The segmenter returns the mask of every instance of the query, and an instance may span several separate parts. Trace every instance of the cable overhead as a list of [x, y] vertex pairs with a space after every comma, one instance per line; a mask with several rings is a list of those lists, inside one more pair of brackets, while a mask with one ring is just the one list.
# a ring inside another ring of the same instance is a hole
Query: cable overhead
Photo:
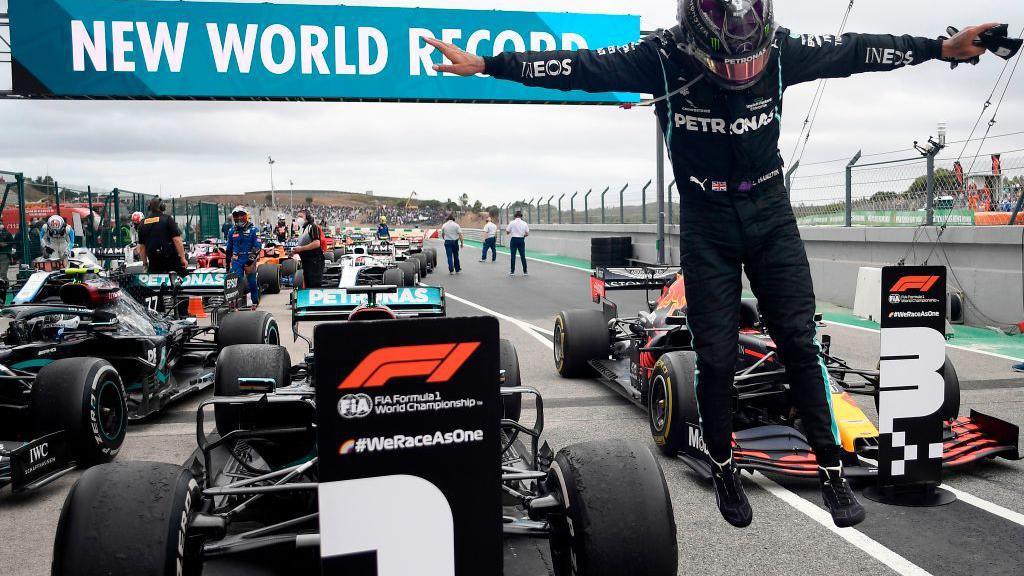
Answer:
[[[822, 79], [819, 82], [807, 114], [793, 150], [788, 166], [794, 166], [793, 161], [795, 157], [798, 163], [804, 156], [823, 97], [825, 89], [828, 83], [828, 79]], [[837, 36], [841, 36], [845, 31], [850, 15], [854, 6], [855, 0], [850, 0], [843, 18], [841, 22]], [[799, 158], [796, 157], [798, 148], [800, 151]], [[801, 137], [803, 140], [801, 150]]]

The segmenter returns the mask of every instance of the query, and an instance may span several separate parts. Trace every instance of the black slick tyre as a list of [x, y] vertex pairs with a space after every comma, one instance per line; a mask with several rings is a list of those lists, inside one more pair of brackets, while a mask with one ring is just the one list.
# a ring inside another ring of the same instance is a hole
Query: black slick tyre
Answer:
[[392, 268], [384, 271], [382, 280], [384, 285], [391, 285], [399, 287], [403, 287], [406, 286], [405, 279], [406, 276], [402, 269], [396, 268]]
[[126, 462], [107, 464], [87, 470], [71, 489], [62, 508], [56, 534], [51, 573], [55, 576], [76, 576], [145, 574], [152, 576], [197, 576], [202, 570], [198, 542], [188, 534], [188, 529], [201, 504], [200, 488], [189, 470], [177, 465], [151, 462]]
[[31, 413], [36, 436], [63, 430], [72, 453], [80, 465], [86, 466], [111, 460], [116, 456], [125, 438], [128, 420], [125, 390], [117, 370], [107, 361], [95, 358], [69, 358], [54, 361], [40, 370], [33, 384]]
[[573, 445], [558, 451], [544, 484], [562, 505], [562, 509], [548, 516], [552, 529], [551, 548], [554, 573], [559, 576], [619, 576], [627, 574], [642, 574], [646, 576], [666, 576], [678, 574], [678, 549], [673, 508], [661, 468], [647, 447], [637, 442], [615, 439]]
[[417, 263], [419, 266], [419, 274], [421, 278], [425, 278], [429, 274], [430, 270], [426, 257], [421, 254], [415, 254], [409, 257], [409, 261]]
[[276, 320], [268, 311], [238, 311], [229, 314], [221, 320], [216, 338], [218, 345], [222, 348], [233, 345], [244, 344], [268, 344], [275, 345], [280, 343], [280, 333]]
[[683, 399], [692, 396], [683, 393], [683, 387], [693, 388], [696, 375], [696, 354], [691, 351], [668, 352], [659, 358], [650, 377], [647, 402], [647, 411], [651, 433], [657, 447], [665, 455], [674, 456], [682, 450], [688, 441], [682, 404]]
[[416, 262], [407, 260], [397, 263], [399, 269], [403, 272], [404, 278], [405, 286], [416, 286], [419, 280], [420, 265]]
[[431, 267], [436, 269], [437, 265], [437, 251], [432, 248], [424, 248], [423, 253], [430, 259]]
[[553, 354], [556, 368], [561, 376], [567, 378], [578, 378], [590, 376], [594, 371], [588, 364], [590, 360], [607, 357], [610, 350], [610, 340], [608, 328], [602, 310], [571, 310], [560, 312], [555, 321]]
[[265, 264], [258, 267], [257, 272], [257, 282], [260, 288], [262, 294], [279, 294], [281, 290], [281, 266], [278, 264]]
[[[503, 370], [504, 376], [501, 386], [507, 388], [522, 386], [517, 351], [513, 344], [507, 339], [501, 339], [499, 343], [500, 363], [501, 370]], [[502, 396], [501, 400], [504, 419], [518, 421], [521, 415], [522, 396], [517, 394], [508, 396]]]
[[[290, 357], [286, 348], [276, 345], [245, 344], [225, 347], [220, 353], [216, 363], [214, 393], [216, 398], [238, 396], [246, 393], [239, 384], [239, 378], [274, 380], [275, 388], [290, 385]], [[222, 436], [243, 427], [268, 425], [267, 420], [284, 411], [228, 404], [216, 404], [214, 410], [217, 431]]]
[[286, 259], [281, 261], [281, 276], [294, 276], [298, 270], [298, 261], [291, 259]]

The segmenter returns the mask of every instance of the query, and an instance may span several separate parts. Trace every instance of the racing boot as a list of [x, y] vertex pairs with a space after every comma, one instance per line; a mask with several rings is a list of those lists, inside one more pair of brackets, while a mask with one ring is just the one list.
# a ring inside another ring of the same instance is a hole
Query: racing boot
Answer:
[[724, 519], [734, 527], [742, 528], [749, 526], [752, 521], [752, 509], [745, 494], [740, 475], [733, 462], [731, 457], [722, 464], [710, 458], [712, 465], [712, 478], [716, 493], [716, 500], [720, 511]]
[[858, 501], [849, 483], [842, 475], [842, 465], [834, 467], [819, 467], [819, 477], [821, 484], [824, 502], [831, 514], [835, 525], [841, 528], [854, 526], [862, 522], [866, 516], [865, 510]]

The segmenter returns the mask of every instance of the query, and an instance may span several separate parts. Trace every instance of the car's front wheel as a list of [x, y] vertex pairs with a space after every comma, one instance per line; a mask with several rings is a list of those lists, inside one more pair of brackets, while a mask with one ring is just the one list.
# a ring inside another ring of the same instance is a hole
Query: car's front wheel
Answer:
[[200, 489], [190, 471], [178, 465], [150, 462], [128, 462], [102, 465], [86, 471], [73, 487], [64, 502], [57, 528], [51, 573], [55, 576], [79, 576], [144, 574], [154, 576], [195, 576], [201, 573], [200, 542], [190, 536], [190, 526], [201, 505]]
[[659, 358], [649, 379], [647, 409], [651, 433], [657, 446], [661, 452], [669, 456], [674, 456], [685, 447], [688, 440], [683, 403], [693, 396], [684, 392], [688, 390], [692, 391], [696, 376], [696, 355], [691, 351], [668, 352]]
[[668, 489], [660, 466], [648, 449], [636, 442], [617, 439], [573, 445], [558, 451], [544, 484], [561, 504], [561, 509], [550, 514], [552, 562], [556, 576], [619, 576], [627, 574], [642, 574], [646, 576], [673, 576], [677, 574], [678, 554], [674, 514]]
[[116, 456], [125, 438], [128, 420], [128, 413], [125, 390], [117, 370], [105, 360], [94, 358], [69, 358], [54, 361], [40, 370], [32, 386], [32, 417], [37, 435], [64, 430], [71, 450], [81, 465], [88, 465], [108, 461]]

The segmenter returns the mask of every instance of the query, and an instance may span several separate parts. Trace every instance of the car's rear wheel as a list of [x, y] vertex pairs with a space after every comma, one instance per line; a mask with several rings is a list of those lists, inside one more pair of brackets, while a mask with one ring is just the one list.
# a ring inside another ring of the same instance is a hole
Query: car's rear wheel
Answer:
[[626, 574], [642, 574], [646, 576], [675, 576], [678, 568], [678, 551], [674, 515], [670, 497], [661, 468], [649, 450], [638, 442], [617, 439], [573, 445], [558, 451], [544, 485], [561, 502], [562, 508], [549, 516], [552, 532], [550, 543], [555, 575], [618, 576]]
[[339, 261], [342, 257], [346, 255], [347, 251], [344, 247], [340, 248], [335, 248], [332, 250], [334, 255], [334, 260]]
[[437, 265], [437, 251], [432, 248], [424, 248], [423, 253], [427, 255], [431, 263], [431, 267], [436, 269]]
[[404, 271], [398, 268], [392, 268], [384, 271], [382, 280], [384, 285], [390, 285], [402, 287], [406, 286], [405, 279], [405, 275]]
[[190, 471], [178, 465], [150, 462], [126, 462], [102, 465], [86, 471], [73, 487], [64, 502], [57, 528], [51, 573], [55, 576], [90, 576], [102, 574], [172, 576], [201, 574], [200, 541], [190, 537], [189, 527], [201, 505], [200, 489]]
[[263, 264], [257, 268], [257, 282], [260, 288], [262, 294], [279, 294], [281, 289], [281, 266], [278, 264]]
[[589, 360], [608, 357], [610, 349], [610, 336], [603, 312], [598, 310], [572, 310], [560, 312], [555, 321], [553, 354], [556, 368], [561, 376], [567, 378], [576, 378], [590, 376], [593, 372], [589, 364]]
[[128, 420], [126, 394], [117, 370], [107, 361], [95, 358], [69, 358], [54, 361], [40, 370], [32, 386], [32, 418], [37, 436], [64, 430], [66, 440], [80, 465], [90, 465], [111, 460], [116, 456], [125, 438]]
[[[504, 373], [502, 387], [521, 387], [521, 382], [520, 370], [517, 351], [514, 345], [508, 339], [500, 339], [499, 346], [500, 366]], [[522, 395], [517, 394], [501, 397], [502, 406], [504, 419], [518, 421], [521, 415]]]
[[398, 262], [398, 268], [403, 272], [404, 278], [405, 286], [416, 286], [419, 281], [419, 275], [420, 267], [417, 262], [407, 260], [407, 261]]
[[293, 282], [293, 289], [298, 290], [305, 289], [304, 282], [304, 275], [303, 270], [299, 269], [295, 274]]
[[289, 258], [281, 261], [281, 275], [286, 277], [290, 276], [294, 276], [298, 270], [298, 261]]
[[280, 334], [277, 322], [269, 312], [263, 311], [238, 311], [227, 315], [220, 322], [216, 337], [218, 345], [222, 348], [233, 345], [244, 344], [265, 344], [276, 345], [280, 343]]
[[649, 380], [647, 409], [651, 433], [657, 446], [661, 452], [669, 456], [675, 456], [685, 447], [688, 440], [682, 403], [693, 394], [685, 394], [684, 388], [693, 389], [696, 372], [696, 354], [691, 351], [668, 352], [661, 356], [656, 364]]
[[419, 274], [421, 278], [425, 277], [429, 274], [430, 270], [427, 259], [424, 255], [420, 254], [415, 254], [410, 256], [409, 261], [417, 263], [419, 267]]
[[[275, 345], [245, 344], [225, 347], [220, 353], [216, 362], [214, 394], [218, 398], [238, 396], [247, 393], [239, 382], [239, 378], [252, 380], [253, 384], [258, 386], [260, 380], [266, 382], [273, 381], [275, 388], [290, 385], [290, 357], [286, 348]], [[241, 428], [252, 428], [273, 427], [279, 417], [287, 411], [280, 407], [268, 406], [248, 406], [219, 403], [214, 406], [214, 414], [218, 433], [222, 436]]]

